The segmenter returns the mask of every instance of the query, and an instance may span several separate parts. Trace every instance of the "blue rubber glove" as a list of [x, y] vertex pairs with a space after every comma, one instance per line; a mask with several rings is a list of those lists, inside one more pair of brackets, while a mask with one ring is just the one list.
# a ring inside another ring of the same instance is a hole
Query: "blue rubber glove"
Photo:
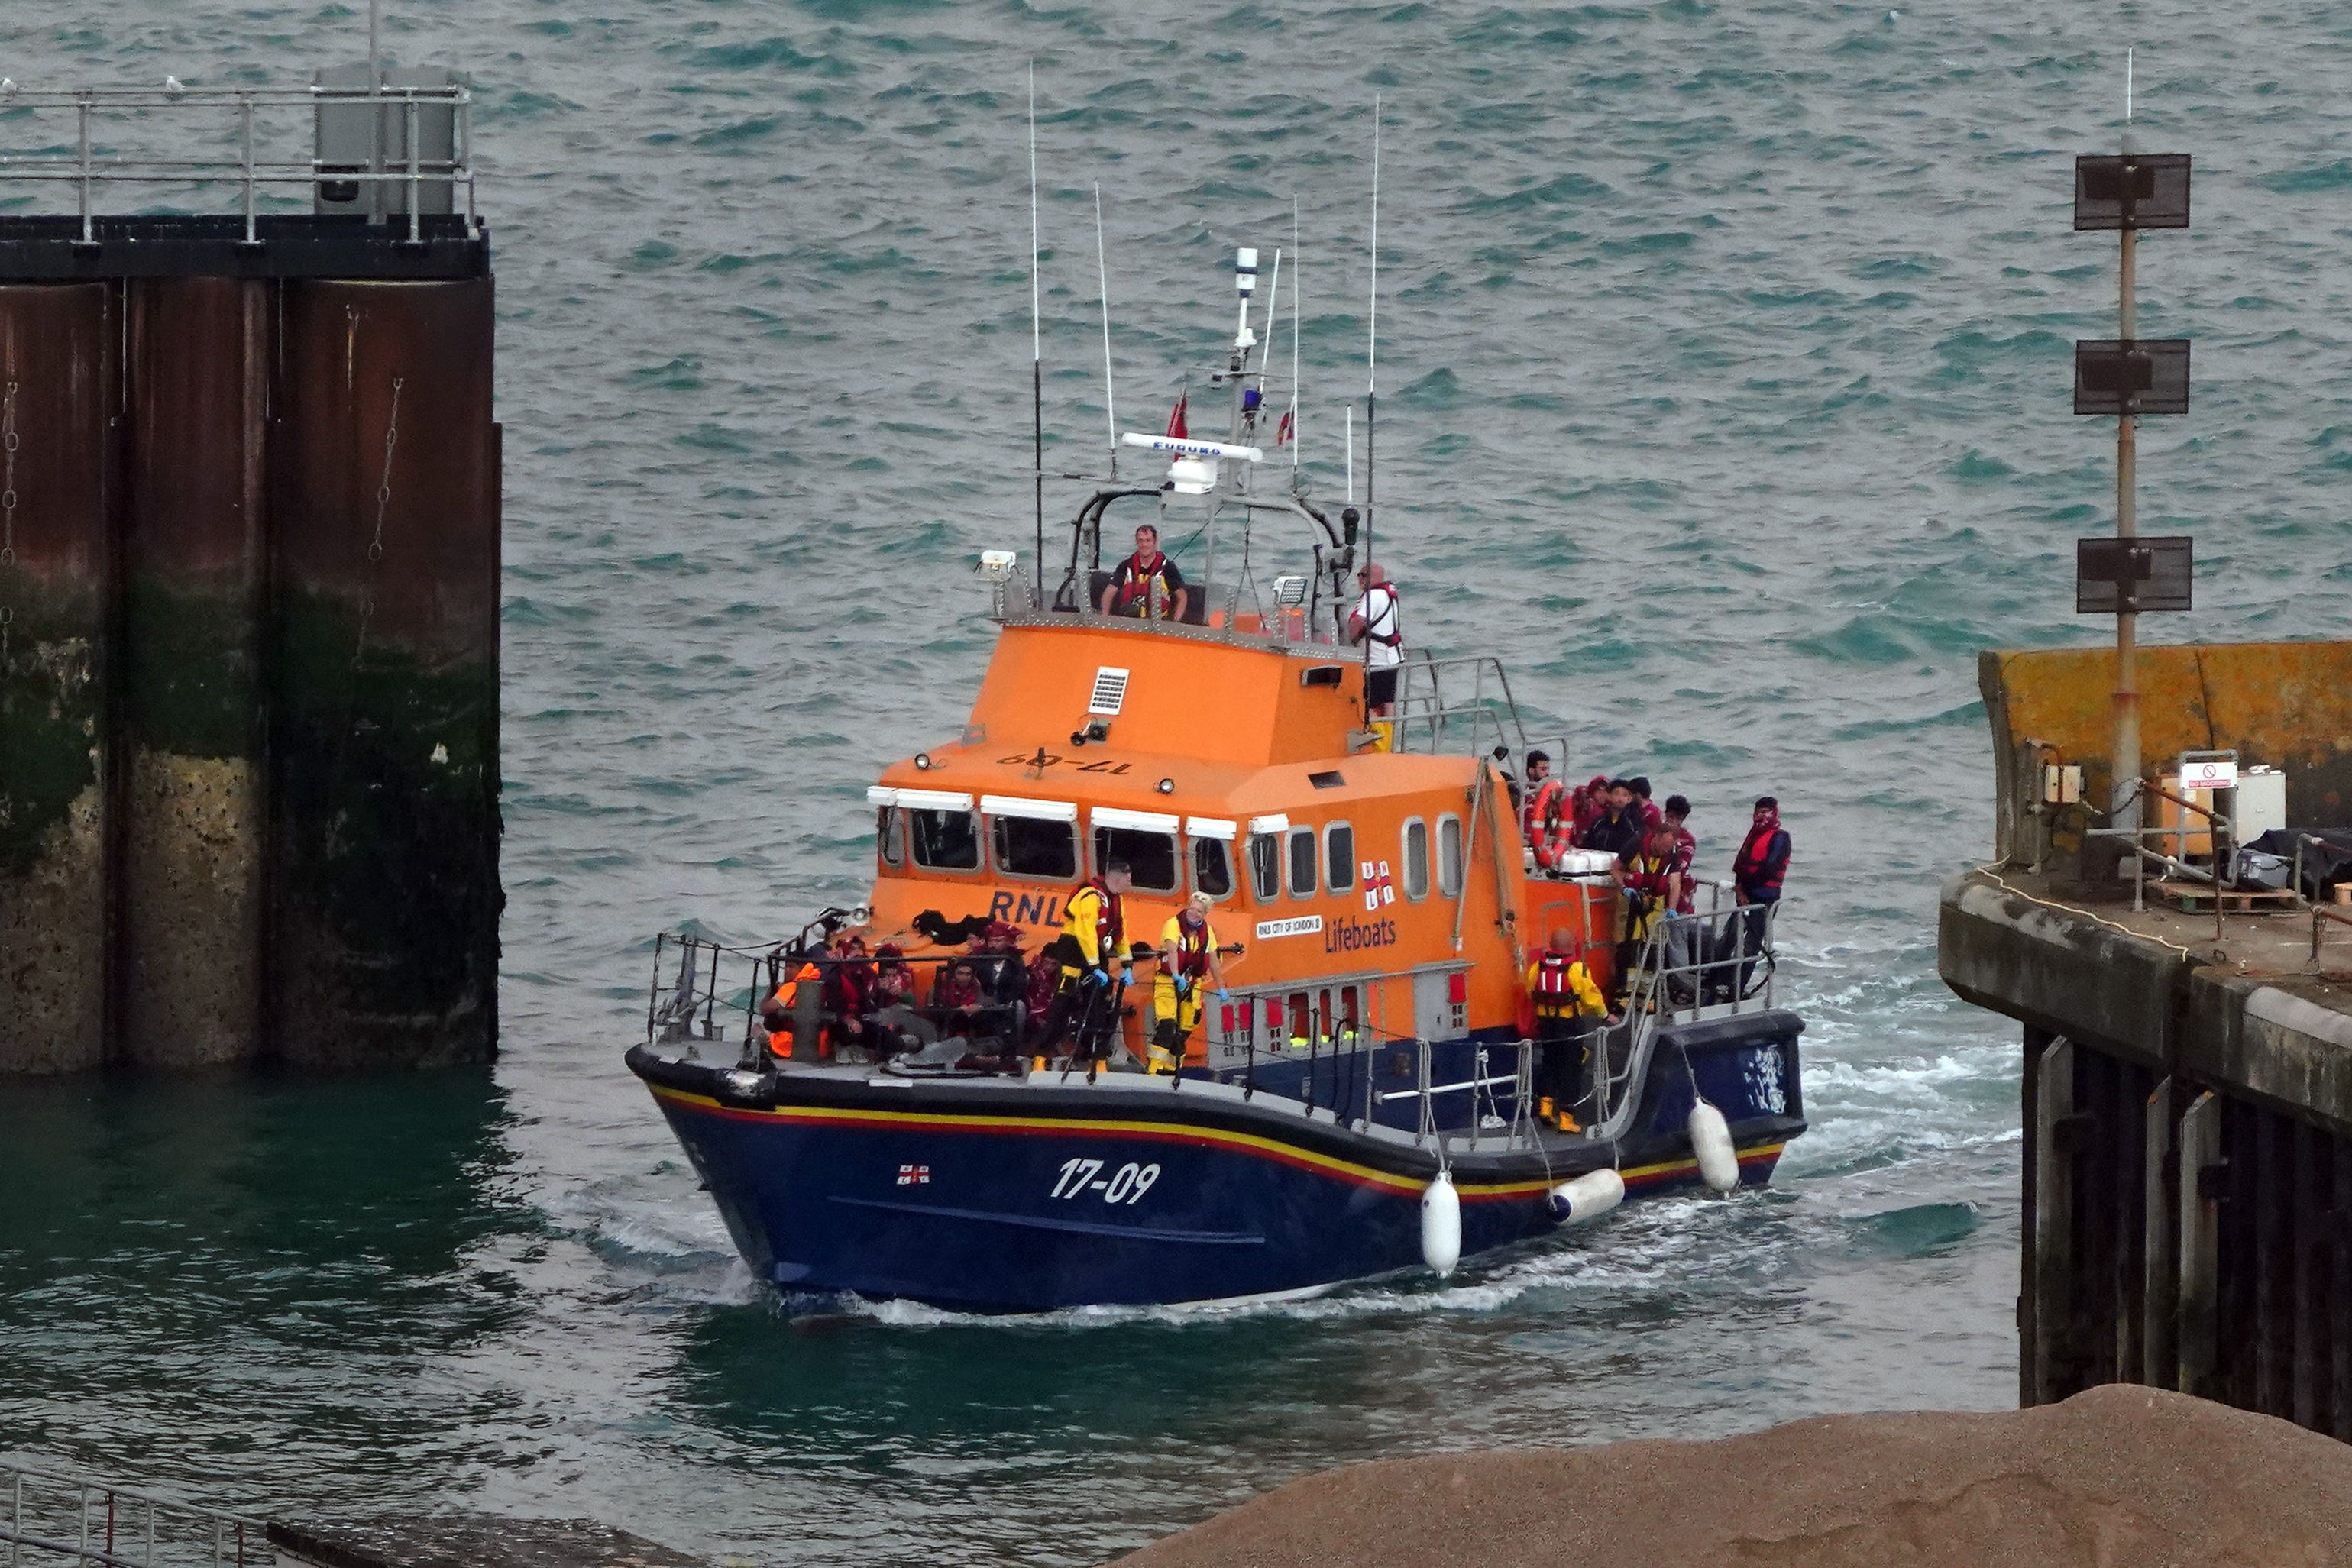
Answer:
[[1107, 986], [1108, 982], [1108, 971], [1100, 967], [1094, 967], [1087, 971], [1082, 980], [1082, 984], [1089, 986]]
[[1221, 989], [1214, 994], [1216, 999], [1221, 1006], [1229, 1007], [1233, 1005], [1233, 998], [1229, 990]]
[[1174, 989], [1179, 997], [1188, 996], [1192, 987], [1192, 977], [1179, 974], [1174, 980]]

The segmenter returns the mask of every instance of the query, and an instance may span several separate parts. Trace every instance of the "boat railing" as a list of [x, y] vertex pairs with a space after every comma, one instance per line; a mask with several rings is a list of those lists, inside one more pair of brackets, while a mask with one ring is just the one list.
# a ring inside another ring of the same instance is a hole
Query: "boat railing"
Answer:
[[1615, 1137], [1633, 1111], [1660, 1030], [1672, 1024], [1767, 1011], [1777, 1006], [1777, 965], [1771, 935], [1780, 903], [1768, 901], [1689, 915], [1665, 914], [1654, 917], [1639, 943], [1623, 982], [1623, 1023], [1596, 1053], [1594, 1136]]
[[0, 1458], [0, 1485], [7, 1489], [7, 1525], [0, 1532], [6, 1542], [9, 1568], [45, 1563], [103, 1565], [110, 1568], [258, 1568], [277, 1561], [263, 1521], [210, 1509], [15, 1458]]
[[[719, 1039], [717, 1019], [720, 1008], [742, 1012], [741, 1055], [747, 1065], [757, 1061], [764, 1049], [766, 1031], [761, 1017], [762, 1003], [805, 964], [818, 971], [822, 998], [815, 1010], [815, 1023], [833, 1030], [845, 1022], [829, 982], [836, 969], [856, 966], [871, 967], [881, 962], [940, 969], [990, 956], [968, 952], [904, 955], [887, 959], [813, 950], [801, 941], [753, 946], [734, 946], [690, 933], [657, 935], [646, 1019], [646, 1045], [688, 1045]], [[897, 1005], [948, 1039], [984, 1023], [1011, 1024], [1005, 1034], [1022, 1040], [1029, 1016], [1025, 997], [1014, 1001], [988, 1000], [975, 1008], [942, 1006], [911, 999]], [[744, 984], [731, 995], [722, 995], [722, 969], [744, 976]]]
[[[1296, 1103], [1305, 1115], [1328, 1114], [1335, 1125], [1403, 1134], [1419, 1145], [1443, 1138], [1474, 1150], [1485, 1145], [1528, 1147], [1536, 1136], [1533, 1087], [1538, 1049], [1530, 1039], [1437, 1041], [1389, 1032], [1359, 1019], [1309, 1019], [1306, 1033], [1292, 1032], [1290, 1005], [1283, 989], [1239, 993], [1210, 1039], [1208, 1073], [1216, 1081], [1241, 1089], [1246, 1100], [1264, 1094]], [[1267, 1039], [1260, 1041], [1256, 1024], [1261, 1012], [1267, 1019]]]
[[1402, 661], [1393, 715], [1392, 748], [1398, 751], [1486, 753], [1498, 747], [1514, 756], [1524, 756], [1530, 743], [1500, 659], [1486, 654], [1438, 658], [1415, 651]]

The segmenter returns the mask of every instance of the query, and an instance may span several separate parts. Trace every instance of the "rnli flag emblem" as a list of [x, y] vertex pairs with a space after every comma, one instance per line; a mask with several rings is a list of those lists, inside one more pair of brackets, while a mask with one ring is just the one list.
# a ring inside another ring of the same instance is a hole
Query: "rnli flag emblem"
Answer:
[[902, 1165], [898, 1167], [896, 1185], [902, 1186], [916, 1185], [929, 1185], [931, 1177], [928, 1165]]
[[1383, 861], [1367, 861], [1360, 863], [1364, 906], [1367, 912], [1377, 912], [1383, 904], [1393, 904], [1395, 896], [1389, 862]]

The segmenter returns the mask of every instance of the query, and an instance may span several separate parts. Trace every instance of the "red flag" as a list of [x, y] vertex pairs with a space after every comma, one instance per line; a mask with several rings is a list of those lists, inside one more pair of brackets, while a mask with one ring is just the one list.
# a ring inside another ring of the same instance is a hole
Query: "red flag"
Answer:
[[1291, 441], [1295, 436], [1293, 411], [1286, 408], [1278, 423], [1276, 439], [1277, 447]]
[[1165, 433], [1167, 439], [1190, 440], [1186, 416], [1188, 400], [1187, 396], [1181, 396], [1172, 411]]

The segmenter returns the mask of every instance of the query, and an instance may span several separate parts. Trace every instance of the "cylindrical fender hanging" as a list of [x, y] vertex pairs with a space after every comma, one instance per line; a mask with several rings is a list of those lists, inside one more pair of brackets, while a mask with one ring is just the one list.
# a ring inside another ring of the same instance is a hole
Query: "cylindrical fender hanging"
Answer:
[[1688, 1118], [1687, 1130], [1701, 1175], [1707, 1186], [1718, 1194], [1728, 1194], [1739, 1186], [1740, 1176], [1736, 1149], [1724, 1114], [1702, 1097], [1696, 1101]]
[[1426, 1265], [1442, 1277], [1450, 1275], [1458, 1262], [1461, 1251], [1461, 1218], [1459, 1196], [1447, 1172], [1441, 1170], [1422, 1194], [1420, 1215], [1422, 1253]]
[[1565, 1226], [1586, 1223], [1619, 1207], [1626, 1191], [1621, 1175], [1614, 1168], [1601, 1167], [1554, 1186], [1548, 1196], [1548, 1206], [1553, 1220]]

